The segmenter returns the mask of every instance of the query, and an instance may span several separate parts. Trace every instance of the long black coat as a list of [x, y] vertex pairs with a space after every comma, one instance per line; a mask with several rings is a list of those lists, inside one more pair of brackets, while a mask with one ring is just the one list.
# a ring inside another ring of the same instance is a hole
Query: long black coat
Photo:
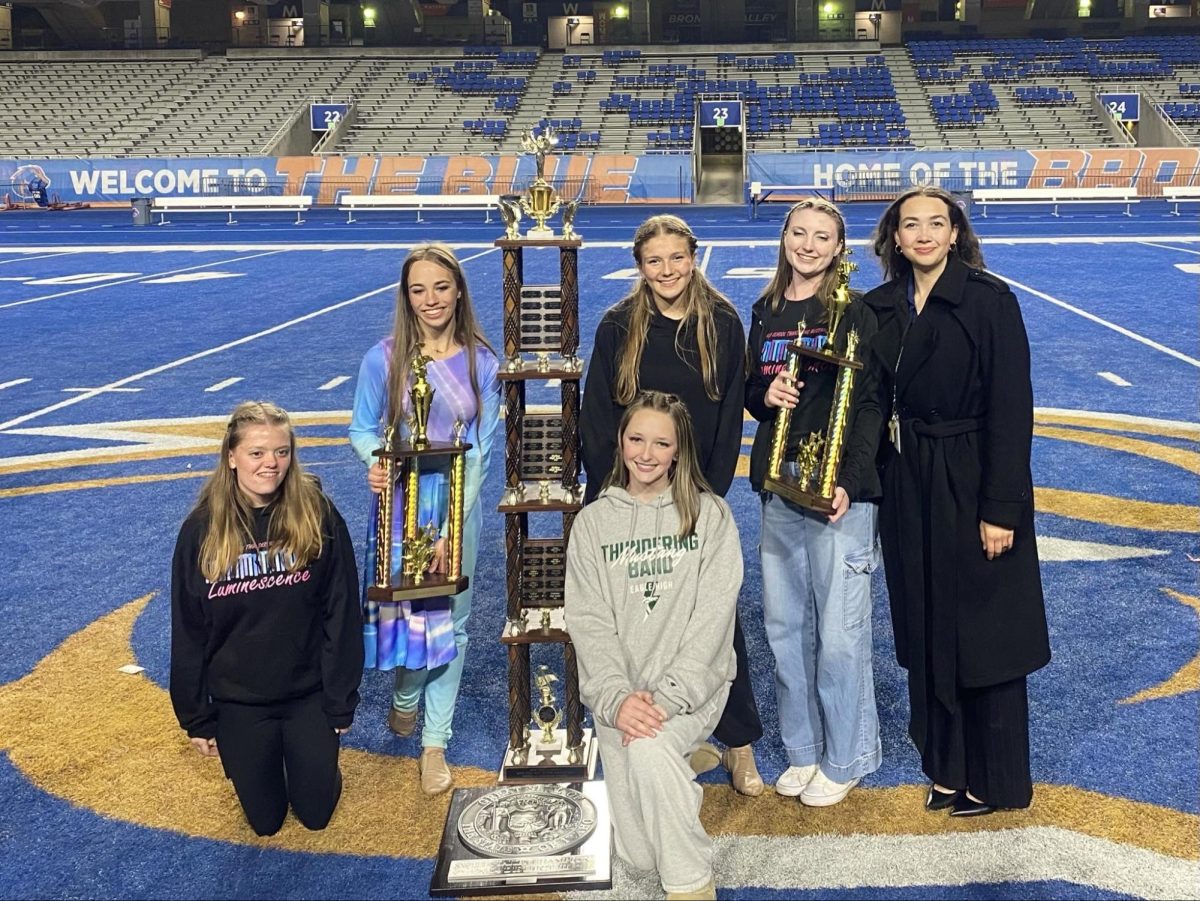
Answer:
[[[928, 690], [951, 710], [956, 706], [959, 687], [986, 687], [1029, 674], [1048, 663], [1050, 653], [1035, 535], [1030, 461], [1033, 415], [1028, 341], [1017, 300], [1004, 281], [951, 258], [919, 315], [908, 325], [906, 277], [875, 288], [864, 300], [895, 304], [902, 312], [874, 342], [872, 364], [881, 367], [882, 409], [897, 409], [901, 425], [901, 454], [884, 442], [881, 534], [898, 660], [909, 671], [914, 720], [922, 720]], [[1015, 530], [1013, 548], [989, 562], [981, 546], [980, 520]], [[914, 721], [914, 734], [924, 734], [923, 723]]]

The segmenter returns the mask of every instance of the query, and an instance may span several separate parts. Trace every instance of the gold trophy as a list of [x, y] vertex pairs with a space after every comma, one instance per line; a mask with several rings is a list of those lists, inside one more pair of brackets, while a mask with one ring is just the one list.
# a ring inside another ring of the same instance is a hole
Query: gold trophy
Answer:
[[[848, 247], [838, 269], [838, 283], [826, 307], [828, 326], [825, 345], [819, 350], [806, 347], [797, 340], [789, 350], [784, 369], [794, 381], [798, 378], [800, 358], [804, 357], [835, 365], [839, 369], [828, 423], [824, 433], [814, 432], [802, 440], [795, 452], [794, 471], [785, 463], [792, 411], [779, 407], [775, 420], [764, 488], [801, 506], [827, 514], [833, 513], [833, 498], [836, 488], [856, 375], [864, 366], [857, 358], [859, 335], [853, 328], [845, 336], [842, 351], [838, 352], [839, 328], [852, 300], [849, 287], [850, 274], [858, 268], [847, 259], [851, 252]], [[800, 321], [797, 336], [803, 336], [807, 323]]]
[[553, 230], [546, 225], [546, 221], [558, 211], [561, 202], [555, 190], [544, 178], [545, 155], [558, 144], [558, 138], [553, 128], [547, 127], [542, 133], [537, 135], [531, 130], [522, 136], [521, 145], [525, 152], [535, 155], [536, 163], [536, 178], [519, 201], [521, 209], [534, 220], [535, 224], [526, 235], [532, 238], [553, 238]]
[[[368, 602], [411, 600], [457, 594], [467, 588], [468, 578], [462, 574], [462, 554], [465, 506], [465, 454], [473, 445], [462, 441], [466, 424], [456, 423], [451, 441], [431, 441], [427, 433], [430, 408], [435, 391], [428, 382], [426, 366], [432, 360], [418, 351], [410, 363], [414, 381], [409, 393], [412, 409], [406, 418], [408, 439], [395, 440], [397, 430], [392, 424], [384, 428], [384, 445], [374, 453], [387, 478], [380, 497], [376, 536], [377, 559], [373, 583], [367, 591]], [[445, 535], [440, 535], [436, 523], [419, 524], [421, 458], [448, 468], [448, 506]], [[403, 492], [403, 558], [399, 573], [392, 574], [393, 524], [397, 483]], [[436, 542], [444, 537], [446, 544], [446, 573], [427, 573], [434, 556]]]

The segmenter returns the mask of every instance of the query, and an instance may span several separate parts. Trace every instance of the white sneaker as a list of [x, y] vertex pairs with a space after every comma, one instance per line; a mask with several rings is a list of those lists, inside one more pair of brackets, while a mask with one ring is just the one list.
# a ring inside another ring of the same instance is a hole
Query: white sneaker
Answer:
[[826, 777], [822, 772], [818, 772], [803, 790], [800, 795], [801, 802], [806, 806], [823, 807], [835, 805], [844, 799], [851, 789], [859, 783], [860, 779], [856, 778], [844, 783], [835, 782]]
[[791, 766], [780, 776], [775, 785], [775, 793], [787, 797], [795, 797], [801, 795], [805, 788], [819, 771], [819, 765], [814, 764], [805, 766]]

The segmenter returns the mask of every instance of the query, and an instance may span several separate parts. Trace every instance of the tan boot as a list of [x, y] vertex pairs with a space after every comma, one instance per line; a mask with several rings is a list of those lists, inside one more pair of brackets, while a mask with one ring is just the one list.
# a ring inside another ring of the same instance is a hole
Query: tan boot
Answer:
[[689, 764], [694, 773], [698, 775], [711, 771], [721, 762], [721, 754], [716, 747], [709, 743], [703, 743], [689, 755]]
[[730, 772], [733, 786], [737, 792], [750, 797], [756, 797], [764, 793], [765, 785], [757, 769], [751, 744], [743, 746], [727, 748], [721, 758], [723, 764]]
[[397, 735], [403, 737], [411, 736], [415, 729], [417, 714], [416, 708], [408, 712], [391, 706], [388, 717], [388, 727]]
[[422, 790], [429, 795], [436, 795], [446, 791], [453, 785], [453, 779], [445, 760], [443, 747], [424, 747], [418, 762], [418, 767]]
[[667, 892], [666, 897], [667, 901], [715, 901], [716, 897], [715, 879], [712, 879], [704, 886], [694, 891], [686, 892]]

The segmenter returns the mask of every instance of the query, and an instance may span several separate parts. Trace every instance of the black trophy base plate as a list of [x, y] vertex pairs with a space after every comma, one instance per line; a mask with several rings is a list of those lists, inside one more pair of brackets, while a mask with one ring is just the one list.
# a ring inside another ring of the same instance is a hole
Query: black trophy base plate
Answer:
[[374, 601], [399, 601], [441, 597], [458, 594], [465, 590], [469, 583], [469, 578], [463, 575], [456, 580], [448, 580], [437, 576], [427, 575], [418, 586], [407, 577], [403, 577], [401, 581], [386, 587], [369, 586], [367, 590], [367, 598]]
[[[611, 888], [612, 832], [608, 801], [604, 782], [563, 783], [584, 794], [596, 808], [596, 828], [582, 845], [549, 857], [531, 858], [495, 858], [477, 853], [463, 843], [458, 830], [459, 817], [470, 804], [486, 793], [495, 790], [495, 786], [457, 789], [452, 794], [429, 892], [434, 897], [463, 895], [476, 896], [525, 894], [578, 890], [602, 890]], [[483, 875], [452, 873], [456, 861], [465, 861], [469, 867], [494, 872]]]
[[555, 729], [555, 740], [548, 750], [540, 750], [540, 731], [531, 731], [529, 749], [524, 756], [524, 762], [517, 762], [517, 753], [510, 744], [507, 748], [499, 772], [498, 782], [502, 785], [587, 781], [595, 779], [599, 743], [591, 728], [583, 728], [582, 733], [582, 757], [578, 763], [571, 763], [566, 743], [566, 728]]
[[811, 510], [829, 515], [835, 511], [831, 498], [803, 489], [798, 482], [785, 476], [777, 478], [768, 477], [764, 479], [763, 488], [785, 499]]

